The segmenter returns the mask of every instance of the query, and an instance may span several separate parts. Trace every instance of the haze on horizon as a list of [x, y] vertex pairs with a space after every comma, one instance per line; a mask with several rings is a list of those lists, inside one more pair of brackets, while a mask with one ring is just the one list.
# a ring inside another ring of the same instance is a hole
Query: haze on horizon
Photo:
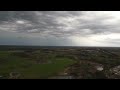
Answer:
[[115, 47], [119, 47], [120, 45], [120, 11], [0, 11], [0, 45], [31, 45], [50, 46], [102, 46]]

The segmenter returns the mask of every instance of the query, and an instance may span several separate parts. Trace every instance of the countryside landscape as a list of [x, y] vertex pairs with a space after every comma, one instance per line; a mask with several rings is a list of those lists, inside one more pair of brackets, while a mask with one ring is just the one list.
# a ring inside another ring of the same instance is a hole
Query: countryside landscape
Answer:
[[119, 79], [120, 77], [120, 48], [110, 47], [58, 47], [48, 47], [42, 46], [44, 47], [36, 46], [0, 46], [0, 78], [3, 79]]
[[120, 79], [120, 11], [0, 11], [0, 79]]

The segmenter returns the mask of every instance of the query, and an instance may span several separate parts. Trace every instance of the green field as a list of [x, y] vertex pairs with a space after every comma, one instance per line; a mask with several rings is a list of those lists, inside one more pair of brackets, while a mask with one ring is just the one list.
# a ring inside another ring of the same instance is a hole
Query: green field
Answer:
[[30, 57], [31, 58], [22, 57], [12, 54], [16, 52], [0, 51], [0, 76], [4, 76], [1, 78], [7, 78], [7, 80], [10, 76], [9, 74], [12, 72], [18, 72], [20, 73], [20, 77], [18, 78], [23, 79], [36, 79], [47, 78], [55, 75], [60, 72], [64, 70], [65, 68], [66, 67], [74, 63], [75, 63], [75, 61], [66, 57], [60, 58], [62, 57], [58, 58], [60, 57], [55, 57], [55, 55], [49, 54], [51, 55], [43, 56], [42, 57], [46, 57], [44, 58], [48, 60], [46, 61], [50, 61], [50, 63], [39, 64], [35, 63], [36, 59], [36, 56], [38, 60], [39, 59], [41, 58], [41, 56], [39, 57], [39, 53], [40, 55], [42, 54], [40, 52], [34, 55], [32, 53], [32, 58]]
[[[71, 48], [73, 47], [68, 48], [64, 48], [56, 47], [58, 48], [40, 47], [28, 47], [30, 48], [24, 47], [18, 47], [12, 46], [14, 47], [9, 47], [5, 46], [7, 47], [0, 47], [1, 48], [2, 48], [0, 52], [0, 79], [56, 79], [62, 78], [64, 79], [68, 78], [70, 75], [71, 79], [103, 79], [116, 78], [120, 78], [120, 72], [119, 74], [120, 68], [120, 48], [85, 48]], [[99, 68], [102, 68], [102, 70], [97, 69]]]

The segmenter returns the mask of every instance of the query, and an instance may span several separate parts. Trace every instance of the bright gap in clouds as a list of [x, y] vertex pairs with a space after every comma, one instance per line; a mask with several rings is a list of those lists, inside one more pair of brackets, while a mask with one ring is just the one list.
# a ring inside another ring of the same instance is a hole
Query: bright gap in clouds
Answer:
[[79, 37], [73, 36], [72, 38], [71, 36], [71, 40], [75, 43], [76, 46], [106, 46], [106, 44], [100, 42], [94, 41], [96, 40], [89, 38], [91, 37]]
[[111, 46], [109, 45], [113, 46], [117, 46], [118, 48], [120, 41], [120, 34], [118, 33], [114, 33], [110, 34], [106, 34], [96, 35], [91, 35], [86, 37], [76, 36], [72, 36], [71, 39], [77, 46], [83, 45], [81, 46]]
[[24, 24], [25, 22], [21, 20], [16, 21], [17, 24]]

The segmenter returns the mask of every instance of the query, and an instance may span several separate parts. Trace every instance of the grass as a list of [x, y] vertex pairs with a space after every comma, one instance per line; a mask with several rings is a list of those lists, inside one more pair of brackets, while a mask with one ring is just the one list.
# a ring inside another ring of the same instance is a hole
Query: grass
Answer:
[[39, 66], [39, 64], [31, 66], [32, 67], [23, 70], [20, 72], [23, 72], [24, 78], [47, 78], [49, 76], [55, 75], [56, 73], [62, 70], [64, 70], [64, 68], [68, 65], [72, 64], [74, 62], [72, 60], [66, 59], [62, 59], [60, 60], [56, 60], [52, 61], [55, 63], [47, 64], [40, 64]]
[[[109, 72], [110, 68], [120, 65], [120, 55], [119, 50], [117, 51], [116, 52], [113, 48], [112, 51], [107, 50], [103, 52], [103, 50], [98, 51], [96, 50], [93, 52], [78, 50], [77, 49], [74, 51], [61, 51], [61, 49], [49, 50], [39, 49], [31, 50], [33, 49], [28, 50], [24, 49], [25, 50], [21, 50], [13, 49], [15, 50], [6, 51], [8, 50], [2, 51], [0, 51], [0, 76], [3, 76], [3, 78], [9, 78], [9, 74], [12, 72], [18, 72], [21, 74], [20, 79], [41, 79], [53, 77], [57, 75], [61, 72], [65, 70], [64, 69], [70, 65], [69, 70], [67, 73], [74, 76], [77, 76], [77, 78], [89, 79], [102, 78], [107, 78], [106, 75], [112, 74]], [[94, 65], [90, 64], [87, 63], [88, 61], [91, 62], [101, 64], [104, 66], [104, 70], [100, 72], [95, 70]], [[85, 63], [78, 63], [84, 61]], [[117, 54], [114, 54], [115, 52]], [[111, 54], [112, 52], [113, 54]]]
[[41, 64], [37, 64], [33, 62], [34, 60], [33, 58], [33, 60], [25, 58], [12, 55], [12, 52], [1, 51], [0, 54], [0, 76], [3, 76], [4, 78], [8, 78], [10, 73], [13, 72], [19, 72], [21, 75], [21, 77], [19, 78], [24, 79], [32, 79], [47, 78], [50, 76], [57, 74], [58, 72], [64, 70], [65, 66], [66, 68], [67, 66], [72, 64], [76, 62], [71, 59], [65, 57], [63, 58], [51, 58], [51, 63]]

